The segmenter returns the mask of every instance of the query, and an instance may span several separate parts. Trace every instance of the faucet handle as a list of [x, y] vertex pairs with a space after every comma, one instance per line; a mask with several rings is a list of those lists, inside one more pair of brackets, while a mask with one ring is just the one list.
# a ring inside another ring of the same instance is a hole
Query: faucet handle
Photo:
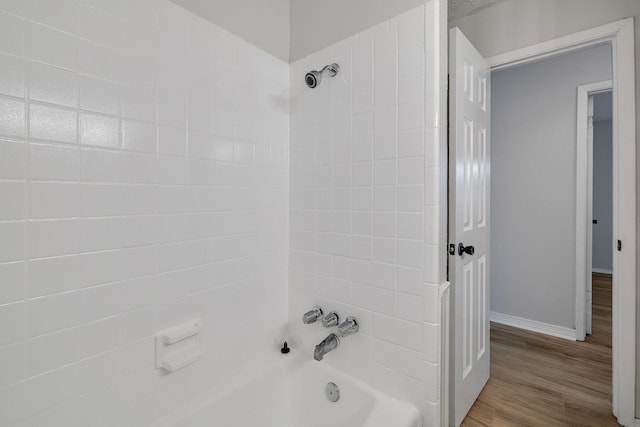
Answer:
[[359, 327], [357, 320], [352, 316], [348, 316], [346, 320], [338, 325], [338, 336], [343, 337], [350, 335], [358, 331]]
[[314, 306], [312, 309], [304, 314], [302, 319], [304, 324], [310, 324], [316, 322], [323, 314], [323, 312], [320, 306]]
[[338, 325], [339, 323], [339, 318], [338, 314], [334, 312], [330, 312], [322, 318], [322, 325], [326, 328], [332, 327]]

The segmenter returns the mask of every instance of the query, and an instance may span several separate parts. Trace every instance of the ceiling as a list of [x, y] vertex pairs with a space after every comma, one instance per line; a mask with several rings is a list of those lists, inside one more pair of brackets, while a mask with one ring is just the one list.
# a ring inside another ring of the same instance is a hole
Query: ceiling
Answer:
[[448, 0], [448, 19], [452, 20], [456, 19], [476, 13], [477, 11], [506, 0]]

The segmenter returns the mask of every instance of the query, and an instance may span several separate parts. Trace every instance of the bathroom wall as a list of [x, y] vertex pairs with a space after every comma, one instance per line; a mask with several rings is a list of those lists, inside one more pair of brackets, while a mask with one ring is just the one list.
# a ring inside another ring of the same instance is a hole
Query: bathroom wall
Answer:
[[175, 3], [203, 17], [213, 23], [225, 29], [287, 62], [289, 58], [290, 38], [290, 0], [170, 0]]
[[[0, 3], [0, 307], [0, 423], [4, 426], [143, 426], [243, 366], [273, 347], [270, 339], [286, 321], [288, 242], [288, 65], [164, 0], [15, 1]], [[166, 376], [154, 367], [154, 332], [195, 317], [203, 319], [202, 341], [205, 353], [202, 359], [181, 371]]]
[[[444, 281], [445, 193], [439, 191], [446, 168], [446, 147], [439, 114], [447, 97], [441, 77], [446, 75], [446, 39], [440, 33], [446, 21], [446, 4], [434, 0], [293, 63], [291, 67], [291, 184], [290, 289], [289, 300], [291, 329], [289, 333], [294, 345], [311, 356], [315, 345], [330, 332], [318, 323], [303, 326], [301, 315], [318, 303], [326, 312], [335, 311], [343, 318], [352, 314], [360, 323], [360, 332], [341, 340], [339, 348], [326, 355], [324, 361], [351, 373], [378, 388], [417, 405], [425, 416], [425, 425], [439, 425], [440, 381], [440, 330], [439, 287]], [[304, 73], [336, 61], [342, 69], [337, 77], [324, 79], [317, 89], [308, 89], [304, 83]]]
[[[492, 72], [492, 98], [491, 207], [491, 312], [542, 322], [570, 330], [575, 329], [576, 191], [576, 95], [578, 86], [612, 79], [611, 50], [609, 44], [583, 50], [512, 68]], [[514, 244], [523, 248], [514, 252]]]
[[291, 0], [291, 63], [308, 55], [331, 45], [400, 14], [426, 3], [429, 0], [396, 0], [392, 1], [378, 0], [353, 0], [346, 2], [339, 0], [325, 0], [321, 1], [309, 0]]
[[449, 21], [449, 28], [459, 27], [482, 54], [489, 57], [563, 36], [629, 17], [635, 17], [636, 53], [640, 47], [640, 21], [640, 3], [635, 0], [611, 0], [604, 2], [597, 0], [503, 0], [491, 6], [474, 11], [468, 16], [461, 16]]

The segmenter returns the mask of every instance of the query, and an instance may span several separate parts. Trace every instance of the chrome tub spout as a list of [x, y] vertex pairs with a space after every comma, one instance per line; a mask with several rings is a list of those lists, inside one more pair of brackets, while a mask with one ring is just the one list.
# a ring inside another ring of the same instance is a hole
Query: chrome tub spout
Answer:
[[337, 335], [333, 333], [329, 334], [324, 340], [315, 347], [314, 355], [314, 359], [318, 361], [322, 361], [324, 356], [324, 355], [338, 347], [339, 343], [339, 339]]

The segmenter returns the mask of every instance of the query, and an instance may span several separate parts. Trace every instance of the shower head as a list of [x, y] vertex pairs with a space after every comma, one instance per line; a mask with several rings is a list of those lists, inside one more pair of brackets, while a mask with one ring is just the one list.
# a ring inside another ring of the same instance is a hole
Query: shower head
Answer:
[[324, 67], [319, 71], [314, 70], [309, 72], [305, 75], [305, 81], [306, 85], [310, 88], [315, 88], [321, 83], [322, 79], [325, 74], [331, 77], [335, 77], [338, 73], [340, 68], [337, 63], [333, 63]]

